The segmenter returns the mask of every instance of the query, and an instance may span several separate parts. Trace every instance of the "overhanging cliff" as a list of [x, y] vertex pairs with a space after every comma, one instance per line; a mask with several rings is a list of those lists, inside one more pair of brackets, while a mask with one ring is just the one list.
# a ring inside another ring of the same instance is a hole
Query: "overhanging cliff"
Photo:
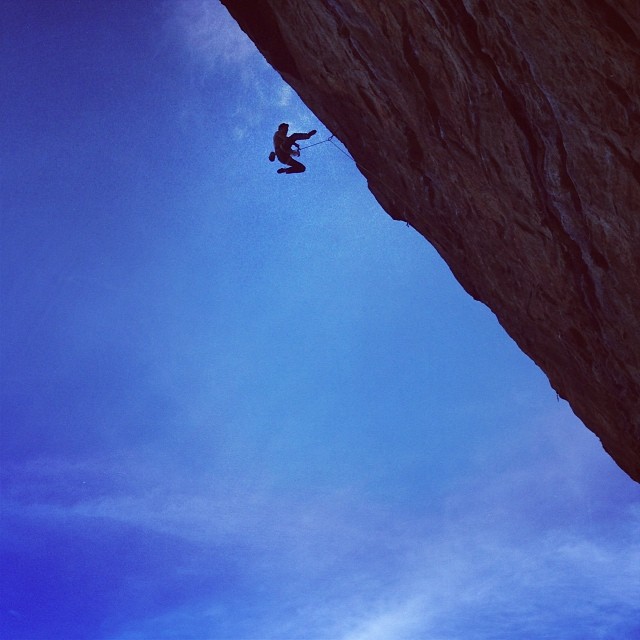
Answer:
[[599, 437], [605, 449], [631, 477], [640, 482], [640, 3], [633, 0], [355, 0], [221, 0], [270, 63], [350, 151], [379, 203], [394, 218], [406, 221], [433, 244], [467, 292], [490, 307], [517, 344], [545, 371], [554, 389], [570, 403], [577, 416]]

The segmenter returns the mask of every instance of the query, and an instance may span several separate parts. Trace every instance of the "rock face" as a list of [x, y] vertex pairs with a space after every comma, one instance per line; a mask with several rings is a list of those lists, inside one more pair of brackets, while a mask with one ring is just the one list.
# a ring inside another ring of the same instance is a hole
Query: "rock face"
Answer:
[[640, 482], [640, 2], [634, 0], [248, 0], [221, 0], [270, 63], [349, 150], [381, 206], [395, 219], [405, 220], [433, 244], [467, 292], [490, 307], [511, 337], [546, 373], [554, 389], [570, 403], [577, 416], [600, 438], [605, 449], [631, 477]]

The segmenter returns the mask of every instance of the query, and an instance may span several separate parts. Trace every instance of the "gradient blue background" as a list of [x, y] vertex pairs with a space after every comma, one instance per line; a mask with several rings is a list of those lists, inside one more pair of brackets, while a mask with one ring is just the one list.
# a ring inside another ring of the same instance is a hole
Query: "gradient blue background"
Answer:
[[294, 130], [319, 129], [317, 142], [331, 135], [262, 59], [215, 0], [81, 2], [5, 0], [0, 6], [1, 134], [1, 479], [0, 637], [11, 640], [142, 639], [350, 640], [629, 639], [640, 637], [640, 497], [637, 485], [621, 472], [553, 391], [542, 373], [503, 332], [492, 313], [466, 295], [429, 244], [405, 224], [393, 221], [380, 209], [350, 160], [329, 143], [305, 151], [306, 174], [280, 177], [266, 158], [276, 125], [286, 119]]

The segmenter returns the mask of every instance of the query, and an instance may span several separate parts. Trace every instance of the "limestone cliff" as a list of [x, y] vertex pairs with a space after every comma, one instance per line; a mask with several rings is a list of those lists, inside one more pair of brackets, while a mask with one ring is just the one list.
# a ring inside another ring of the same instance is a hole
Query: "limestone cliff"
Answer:
[[271, 64], [350, 151], [379, 203], [394, 218], [406, 221], [433, 244], [467, 292], [490, 307], [513, 339], [547, 374], [554, 389], [570, 403], [577, 416], [598, 435], [605, 449], [630, 476], [640, 482], [640, 2], [631, 0], [221, 0]]

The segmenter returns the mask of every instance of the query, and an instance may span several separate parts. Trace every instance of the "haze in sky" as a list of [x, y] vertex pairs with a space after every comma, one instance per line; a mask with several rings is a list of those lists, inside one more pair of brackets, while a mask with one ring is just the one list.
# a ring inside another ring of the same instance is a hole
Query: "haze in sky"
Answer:
[[124, 1], [6, 0], [0, 4], [1, 133], [1, 480], [0, 637], [10, 640], [433, 640], [630, 639], [640, 637], [640, 497], [637, 485], [620, 470], [483, 305], [467, 296], [425, 238], [381, 210], [342, 147], [327, 143], [302, 151], [307, 173], [283, 177], [267, 159], [276, 126], [286, 120], [294, 132], [318, 128], [317, 142], [332, 135], [268, 65], [215, 0]]

